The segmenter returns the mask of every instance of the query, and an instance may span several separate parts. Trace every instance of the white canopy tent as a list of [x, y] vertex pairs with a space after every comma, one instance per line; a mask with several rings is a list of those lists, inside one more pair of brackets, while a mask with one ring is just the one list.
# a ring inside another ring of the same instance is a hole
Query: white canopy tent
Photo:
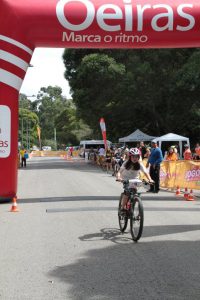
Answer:
[[[87, 146], [91, 147], [92, 146], [97, 146], [104, 145], [104, 141], [102, 140], [83, 140], [81, 141], [80, 142], [80, 146], [84, 147], [82, 148], [87, 148]], [[111, 143], [108, 139], [107, 141], [107, 145], [110, 147], [112, 143], [112, 141]]]
[[182, 159], [183, 147], [182, 146], [183, 141], [184, 142], [190, 146], [189, 138], [172, 133], [169, 133], [167, 134], [153, 139], [154, 142], [158, 142], [159, 144], [160, 149], [161, 147], [162, 142], [166, 141], [171, 142], [176, 142], [179, 144], [180, 154]]
[[125, 142], [123, 143], [129, 142], [150, 141], [155, 138], [155, 136], [151, 136], [144, 133], [138, 129], [131, 134], [125, 137], [119, 138], [119, 142]]

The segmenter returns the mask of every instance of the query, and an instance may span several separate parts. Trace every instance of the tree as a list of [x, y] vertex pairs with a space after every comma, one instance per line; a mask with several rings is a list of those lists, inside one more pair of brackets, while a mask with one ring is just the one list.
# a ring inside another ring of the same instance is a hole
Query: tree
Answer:
[[21, 143], [21, 145], [28, 149], [29, 149], [34, 145], [32, 144], [36, 144], [37, 138], [37, 127], [39, 122], [38, 117], [36, 114], [27, 109], [21, 108], [19, 110], [19, 140]]
[[46, 87], [48, 88], [42, 87], [37, 95], [37, 99], [31, 103], [32, 107], [38, 116], [39, 120], [39, 125], [41, 129], [41, 135], [42, 145], [50, 144], [55, 146], [54, 135], [56, 130], [56, 135], [58, 148], [63, 148], [63, 145], [70, 144], [76, 145], [79, 144], [80, 138], [84, 136], [90, 135], [91, 130], [83, 121], [77, 118], [76, 110], [76, 106], [69, 100], [62, 96], [62, 89], [57, 86], [53, 87], [51, 86]]
[[59, 144], [62, 145], [62, 144], [69, 145], [78, 145], [81, 139], [86, 138], [90, 138], [91, 133], [91, 129], [81, 120], [77, 118], [75, 105], [70, 101], [68, 103], [68, 107], [67, 107], [62, 111], [60, 115], [58, 115], [55, 121], [55, 125], [57, 129], [57, 139]]
[[143, 50], [104, 50], [94, 49], [86, 50], [66, 49], [63, 58], [66, 68], [65, 76], [70, 85], [73, 99], [77, 107], [78, 115], [93, 128], [95, 134], [100, 134], [99, 127], [99, 118], [104, 117], [106, 121], [106, 125], [108, 133], [108, 137], [112, 140], [128, 134], [138, 128], [147, 133], [157, 136], [170, 132], [175, 132], [180, 134], [189, 136], [193, 140], [199, 137], [199, 86], [200, 82], [199, 69], [199, 49], [161, 49], [151, 50], [147, 49]]

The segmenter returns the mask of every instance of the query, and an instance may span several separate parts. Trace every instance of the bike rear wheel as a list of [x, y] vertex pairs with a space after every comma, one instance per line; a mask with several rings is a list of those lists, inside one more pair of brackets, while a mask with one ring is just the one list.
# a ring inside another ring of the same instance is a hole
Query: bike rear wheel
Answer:
[[143, 205], [141, 200], [140, 197], [136, 196], [135, 195], [134, 200], [131, 206], [130, 215], [130, 229], [132, 237], [132, 238], [134, 241], [138, 241], [140, 238], [142, 234], [143, 229], [144, 215]]
[[126, 230], [128, 222], [128, 217], [127, 213], [122, 213], [121, 210], [122, 204], [121, 206], [123, 196], [124, 194], [122, 193], [119, 200], [118, 213], [118, 219], [119, 223], [120, 231], [123, 232]]

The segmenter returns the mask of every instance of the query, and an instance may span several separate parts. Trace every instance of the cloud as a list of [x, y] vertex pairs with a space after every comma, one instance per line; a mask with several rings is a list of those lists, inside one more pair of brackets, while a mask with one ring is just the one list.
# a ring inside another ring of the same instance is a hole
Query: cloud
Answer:
[[71, 98], [70, 93], [70, 89], [67, 81], [64, 77], [65, 68], [63, 63], [62, 56], [64, 48], [36, 48], [34, 52], [30, 63], [34, 67], [29, 67], [26, 74], [24, 81], [21, 88], [20, 93], [23, 93], [29, 96], [36, 95], [39, 91], [41, 87], [46, 87], [50, 85], [53, 86], [57, 86], [61, 87], [63, 92], [62, 94], [68, 98]]

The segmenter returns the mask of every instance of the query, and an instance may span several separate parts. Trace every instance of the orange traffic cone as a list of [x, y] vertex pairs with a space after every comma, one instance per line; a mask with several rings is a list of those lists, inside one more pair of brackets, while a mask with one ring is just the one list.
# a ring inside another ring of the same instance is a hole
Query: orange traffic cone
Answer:
[[185, 200], [190, 201], [194, 201], [193, 190], [191, 189], [189, 194], [188, 195], [187, 199]]
[[19, 209], [17, 207], [17, 197], [14, 197], [12, 201], [13, 203], [12, 204], [12, 208], [11, 206], [10, 212], [19, 212]]
[[181, 194], [180, 187], [178, 185], [177, 188], [175, 195], [178, 196], [182, 195]]
[[186, 198], [187, 200], [189, 193], [187, 188], [186, 186], [184, 194], [184, 198]]

